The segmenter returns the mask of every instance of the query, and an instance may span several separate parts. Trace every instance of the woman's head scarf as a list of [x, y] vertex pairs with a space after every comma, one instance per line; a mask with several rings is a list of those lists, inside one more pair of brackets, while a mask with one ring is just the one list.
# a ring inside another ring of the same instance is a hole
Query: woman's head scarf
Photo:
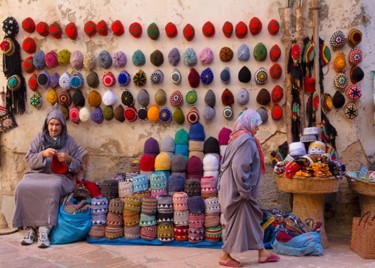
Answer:
[[[47, 114], [43, 127], [42, 145], [42, 149], [53, 148], [58, 150], [65, 146], [66, 140], [68, 135], [67, 133], [66, 120], [61, 110], [60, 109], [58, 104], [56, 103]], [[62, 130], [60, 134], [56, 139], [52, 138], [49, 134], [48, 128], [48, 124], [51, 119], [55, 119], [59, 120], [62, 126]]]
[[243, 111], [236, 121], [234, 125], [233, 130], [230, 136], [229, 143], [230, 143], [235, 139], [240, 136], [246, 133], [252, 136], [256, 142], [259, 154], [261, 165], [263, 175], [266, 171], [264, 159], [264, 156], [259, 139], [255, 137], [254, 132], [255, 134], [256, 127], [262, 124], [262, 120], [260, 116], [256, 111], [251, 109], [246, 109], [248, 110]]

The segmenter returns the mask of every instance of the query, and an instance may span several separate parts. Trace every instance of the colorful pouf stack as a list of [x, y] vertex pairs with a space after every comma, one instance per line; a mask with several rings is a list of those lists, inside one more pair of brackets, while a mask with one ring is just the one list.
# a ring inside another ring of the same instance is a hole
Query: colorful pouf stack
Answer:
[[218, 179], [219, 173], [219, 165], [220, 165], [219, 161], [219, 157], [215, 154], [206, 154], [203, 160], [203, 167], [204, 173], [203, 171], [203, 176], [212, 176]]
[[171, 160], [171, 175], [178, 175], [186, 179], [187, 161], [187, 160], [184, 156], [180, 154], [175, 154]]
[[173, 138], [171, 136], [167, 135], [162, 140], [160, 146], [160, 151], [163, 152], [167, 153], [169, 155], [170, 159], [172, 159], [174, 155], [175, 147], [175, 142]]
[[141, 211], [140, 218], [140, 222], [139, 224], [141, 228], [141, 238], [148, 240], [152, 240], [156, 238], [156, 232], [157, 224], [156, 220], [157, 204], [157, 199], [153, 197], [144, 197], [142, 201]]
[[201, 180], [201, 197], [205, 199], [211, 197], [217, 197], [217, 178], [213, 176], [203, 176]]
[[171, 164], [171, 159], [168, 153], [164, 152], [160, 152], [156, 157], [155, 159], [155, 163], [154, 167], [155, 171], [162, 172], [164, 173], [167, 178], [168, 178], [170, 174]]
[[155, 156], [151, 155], [143, 155], [140, 160], [140, 174], [144, 175], [149, 179], [151, 175], [154, 171], [155, 161]]
[[203, 241], [204, 237], [204, 220], [205, 204], [203, 198], [200, 196], [191, 196], [193, 197], [189, 197], [188, 201], [189, 217], [189, 223], [188, 238], [189, 242], [193, 242], [194, 243]]
[[118, 196], [123, 199], [123, 198], [127, 196], [131, 196], [133, 193], [133, 183], [128, 181], [119, 181], [118, 186]]
[[218, 135], [218, 139], [220, 147], [220, 155], [223, 156], [228, 145], [230, 137], [230, 134], [233, 132], [229, 129], [224, 127], [219, 131]]
[[151, 137], [147, 139], [144, 144], [144, 155], [153, 155], [155, 157], [160, 153], [159, 144], [157, 140]]
[[208, 241], [212, 242], [216, 242], [220, 241], [222, 232], [222, 228], [220, 224], [220, 214], [221, 212], [218, 198], [216, 197], [209, 197], [204, 200], [206, 209], [205, 212], [205, 220], [204, 224], [205, 230], [205, 239]]
[[105, 237], [109, 239], [114, 239], [119, 238], [124, 236], [123, 221], [123, 217], [124, 203], [121, 198], [116, 198], [111, 200], [110, 200], [107, 217], [106, 218]]
[[134, 177], [132, 182], [133, 186], [133, 191], [134, 195], [139, 197], [144, 196], [146, 196], [150, 194], [149, 189], [149, 182], [148, 178], [144, 175], [141, 175], [141, 174]]
[[178, 192], [173, 195], [173, 199], [174, 219], [173, 217], [174, 225], [174, 236], [176, 241], [188, 241], [189, 220], [188, 199], [188, 195], [184, 192]]
[[150, 184], [151, 196], [156, 198], [161, 195], [166, 195], [168, 192], [167, 188], [168, 186], [168, 181], [167, 177], [164, 172], [160, 171], [156, 171], [151, 175], [150, 180]]
[[124, 234], [125, 238], [130, 239], [136, 239], [140, 237], [141, 232], [139, 223], [140, 223], [141, 200], [139, 197], [133, 196], [128, 196], [124, 198], [124, 208], [123, 212], [124, 228]]
[[188, 144], [189, 140], [189, 136], [188, 132], [184, 129], [180, 128], [175, 134], [175, 155], [177, 155], [179, 154], [184, 156], [186, 160], [187, 158], [188, 160], [189, 153], [189, 149]]
[[106, 216], [107, 215], [109, 202], [108, 202], [107, 198], [100, 196], [91, 199], [91, 226], [88, 236], [94, 238], [101, 238], [105, 236]]
[[177, 174], [171, 174], [168, 179], [168, 194], [172, 196], [173, 196], [174, 193], [179, 192], [183, 192], [185, 187], [185, 177], [182, 176], [176, 173]]
[[101, 186], [101, 192], [103, 196], [110, 200], [118, 197], [118, 180], [112, 179], [107, 179], [109, 180], [104, 180]]
[[192, 124], [189, 129], [189, 139], [188, 143], [189, 147], [189, 158], [193, 156], [197, 156], [198, 157], [202, 160], [204, 156], [203, 150], [204, 148], [205, 135], [205, 131], [203, 126], [201, 123], [197, 122], [197, 123]]
[[173, 220], [174, 216], [173, 209], [173, 200], [172, 196], [168, 195], [162, 195], [157, 198], [157, 225], [158, 223], [157, 238], [161, 241], [166, 242], [173, 241], [174, 239], [174, 229]]

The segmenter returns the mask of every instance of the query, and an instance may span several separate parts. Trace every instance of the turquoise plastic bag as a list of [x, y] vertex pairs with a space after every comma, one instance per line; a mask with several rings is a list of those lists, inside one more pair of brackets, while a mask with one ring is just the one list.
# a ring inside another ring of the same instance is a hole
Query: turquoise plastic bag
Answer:
[[309, 233], [304, 233], [293, 238], [287, 242], [281, 242], [276, 239], [272, 242], [272, 246], [274, 251], [279, 254], [295, 256], [304, 256], [308, 255], [315, 256], [322, 256], [324, 251], [321, 242], [321, 238], [320, 233], [316, 232], [307, 232]]
[[64, 205], [61, 205], [60, 208], [57, 223], [57, 225], [52, 228], [50, 235], [50, 240], [51, 244], [63, 244], [75, 242], [86, 239], [87, 236], [91, 227], [91, 210], [89, 209], [84, 212], [73, 214], [68, 213], [64, 211]]

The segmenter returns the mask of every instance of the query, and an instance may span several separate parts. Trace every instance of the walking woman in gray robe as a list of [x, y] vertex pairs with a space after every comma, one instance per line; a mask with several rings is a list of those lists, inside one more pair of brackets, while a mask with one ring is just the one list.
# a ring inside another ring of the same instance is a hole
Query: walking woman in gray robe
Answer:
[[30, 169], [26, 172], [16, 188], [15, 197], [16, 206], [15, 213], [13, 220], [13, 226], [26, 229], [25, 236], [20, 243], [23, 245], [29, 245], [36, 241], [38, 232], [38, 247], [43, 248], [48, 247], [50, 243], [48, 237], [50, 229], [57, 224], [57, 217], [59, 209], [60, 199], [70, 193], [75, 189], [76, 182], [73, 178], [74, 174], [80, 171], [81, 165], [81, 159], [80, 152], [76, 143], [72, 137], [67, 132], [66, 119], [57, 104], [49, 112], [44, 123], [42, 132], [38, 133], [31, 143], [25, 158]]
[[259, 141], [255, 136], [259, 126], [262, 122], [259, 114], [253, 109], [244, 110], [235, 123], [229, 142], [221, 162], [221, 169], [222, 173], [219, 179], [219, 200], [222, 212], [222, 219], [224, 227], [223, 248], [223, 253], [219, 261], [220, 265], [232, 267], [240, 267], [241, 263], [231, 257], [230, 253], [237, 253], [249, 250], [258, 250], [258, 262], [261, 263], [278, 261], [279, 257], [275, 254], [270, 254], [264, 249], [263, 240], [263, 231], [260, 224], [262, 217], [262, 212], [256, 199], [257, 197], [261, 173], [266, 171], [265, 166], [263, 152]]

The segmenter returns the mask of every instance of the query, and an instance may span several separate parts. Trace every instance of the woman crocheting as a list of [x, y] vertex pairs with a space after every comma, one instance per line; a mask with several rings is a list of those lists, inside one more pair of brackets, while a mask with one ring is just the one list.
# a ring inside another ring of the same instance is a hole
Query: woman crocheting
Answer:
[[24, 237], [21, 242], [22, 245], [30, 245], [38, 239], [38, 247], [45, 248], [50, 245], [48, 236], [51, 228], [56, 225], [59, 208], [60, 199], [70, 193], [75, 189], [76, 183], [72, 175], [79, 172], [81, 167], [81, 156], [79, 148], [75, 141], [67, 132], [66, 119], [57, 104], [49, 112], [45, 120], [42, 132], [38, 133], [31, 143], [25, 158], [30, 169], [25, 174], [23, 178], [16, 187], [15, 197], [16, 205], [15, 214], [13, 220], [13, 226], [26, 229]]
[[258, 250], [258, 263], [275, 262], [279, 260], [279, 256], [275, 254], [270, 254], [264, 249], [263, 240], [263, 232], [260, 223], [262, 216], [262, 212], [256, 199], [258, 191], [261, 173], [266, 172], [263, 153], [260, 142], [255, 136], [259, 126], [262, 122], [260, 115], [255, 110], [246, 109], [239, 117], [235, 123], [232, 134], [231, 133], [229, 143], [221, 162], [221, 167], [222, 173], [219, 179], [219, 200], [222, 211], [222, 219], [224, 227], [223, 247], [222, 248], [223, 252], [218, 264], [230, 267], [241, 267], [241, 263], [231, 256], [232, 253], [238, 253], [254, 249]]

